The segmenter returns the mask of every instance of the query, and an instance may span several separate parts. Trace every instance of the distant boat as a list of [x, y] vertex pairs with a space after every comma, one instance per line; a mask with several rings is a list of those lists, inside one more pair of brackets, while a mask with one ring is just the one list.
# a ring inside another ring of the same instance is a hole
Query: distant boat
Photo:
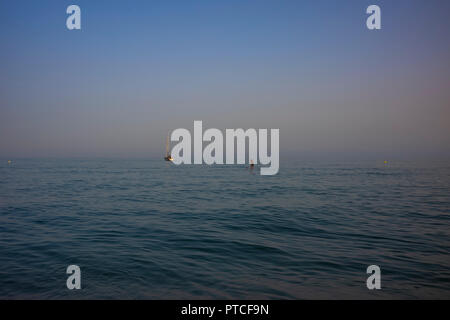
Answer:
[[173, 159], [171, 155], [169, 153], [169, 134], [167, 135], [166, 148], [166, 154], [164, 158], [165, 161], [173, 161]]

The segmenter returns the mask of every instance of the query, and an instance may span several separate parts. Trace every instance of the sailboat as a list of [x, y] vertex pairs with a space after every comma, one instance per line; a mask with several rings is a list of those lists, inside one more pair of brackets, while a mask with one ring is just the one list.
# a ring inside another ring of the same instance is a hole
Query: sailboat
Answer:
[[171, 155], [169, 153], [169, 134], [167, 135], [166, 146], [166, 154], [164, 158], [165, 161], [173, 161], [173, 159]]

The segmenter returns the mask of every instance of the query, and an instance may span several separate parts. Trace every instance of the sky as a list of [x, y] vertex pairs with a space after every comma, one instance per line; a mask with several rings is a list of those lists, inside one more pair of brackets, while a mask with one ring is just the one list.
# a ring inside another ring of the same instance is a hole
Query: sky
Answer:
[[[449, 1], [375, 0], [255, 1], [128, 1], [72, 0], [0, 1], [0, 158], [43, 157], [86, 157], [155, 158], [164, 156], [166, 134], [177, 128], [193, 129], [193, 120], [203, 120], [203, 128], [280, 128], [280, 156], [302, 159], [362, 158], [379, 159], [427, 157], [447, 159], [450, 155], [450, 55]], [[366, 8], [372, 4], [380, 5], [382, 30], [368, 30]], [[81, 30], [68, 30], [66, 9], [71, 3], [81, 7]]]

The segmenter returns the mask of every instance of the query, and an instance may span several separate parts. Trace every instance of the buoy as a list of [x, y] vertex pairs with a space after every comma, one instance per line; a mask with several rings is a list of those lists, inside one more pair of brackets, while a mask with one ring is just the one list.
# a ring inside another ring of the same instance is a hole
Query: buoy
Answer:
[[11, 164], [13, 162], [10, 160], [8, 160], [8, 164]]
[[384, 164], [387, 164], [389, 162], [386, 160], [385, 159]]

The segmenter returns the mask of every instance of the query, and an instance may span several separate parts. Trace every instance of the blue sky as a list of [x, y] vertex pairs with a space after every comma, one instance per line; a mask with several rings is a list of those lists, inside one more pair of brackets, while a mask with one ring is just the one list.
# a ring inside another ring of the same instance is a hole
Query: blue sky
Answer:
[[[450, 92], [450, 52], [448, 18], [450, 1], [330, 1], [0, 1], [0, 157], [159, 157], [164, 151], [167, 131], [182, 127], [192, 130], [193, 120], [203, 120], [204, 128], [280, 128], [280, 155], [293, 155], [299, 158], [358, 157], [378, 158], [445, 157], [450, 155]], [[382, 31], [368, 31], [365, 25], [366, 7], [377, 3], [382, 9]], [[82, 13], [82, 31], [66, 30], [66, 7], [71, 4], [80, 5]]]

